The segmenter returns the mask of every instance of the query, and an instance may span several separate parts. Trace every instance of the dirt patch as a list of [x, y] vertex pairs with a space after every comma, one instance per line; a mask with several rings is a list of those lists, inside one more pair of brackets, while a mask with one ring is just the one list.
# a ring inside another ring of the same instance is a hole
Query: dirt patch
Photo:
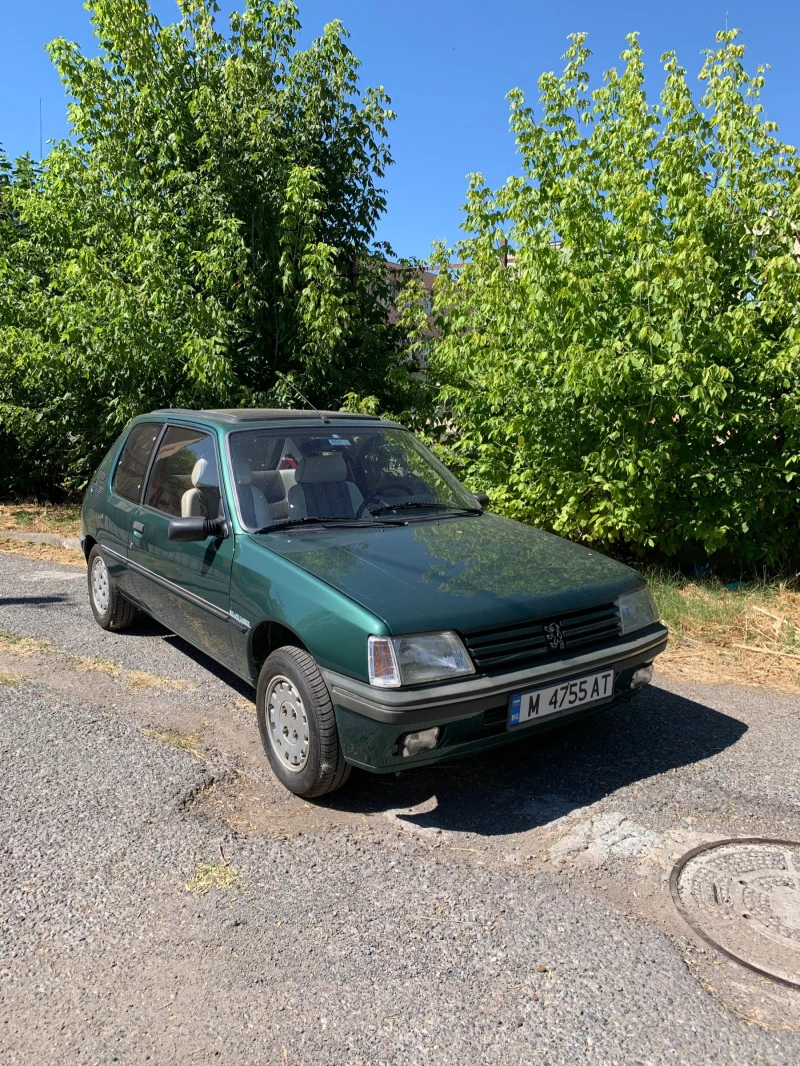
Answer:
[[773, 688], [793, 694], [800, 694], [800, 660], [773, 654], [716, 645], [698, 641], [691, 641], [673, 636], [666, 652], [656, 659], [656, 672], [666, 678], [712, 685], [726, 684]]
[[186, 890], [195, 895], [204, 895], [211, 890], [224, 891], [231, 889], [238, 883], [239, 877], [237, 869], [224, 860], [218, 863], [201, 862], [186, 884]]
[[[64, 665], [75, 674], [89, 673], [106, 675], [110, 678], [123, 680], [129, 689], [138, 690], [158, 689], [173, 692], [193, 692], [198, 690], [198, 685], [185, 680], [168, 678], [141, 671], [125, 669], [121, 664], [110, 658], [95, 656], [76, 656], [67, 655], [61, 662], [59, 673], [63, 674]], [[16, 658], [30, 658], [51, 653], [56, 649], [50, 641], [36, 639], [0, 629], [0, 653]], [[48, 677], [48, 681], [52, 681], [52, 677]]]
[[651, 575], [651, 582], [661, 616], [671, 633], [669, 649], [657, 660], [657, 668], [665, 677], [709, 684], [731, 684], [769, 687], [793, 693], [800, 693], [800, 595], [794, 582], [734, 584], [730, 587], [713, 580], [692, 582], [675, 575]]
[[299, 836], [313, 836], [341, 826], [361, 824], [370, 817], [377, 817], [307, 802], [285, 791], [270, 778], [257, 773], [251, 776], [238, 770], [233, 778], [217, 782], [196, 795], [191, 809], [195, 814], [220, 821], [236, 833], [250, 835], [263, 835], [275, 838], [287, 839]]
[[181, 679], [171, 679], [141, 671], [125, 671], [125, 678], [127, 686], [133, 689], [164, 689], [172, 691], [197, 691], [198, 685]]
[[18, 555], [35, 560], [85, 568], [86, 564], [85, 558], [80, 550], [75, 550], [54, 545], [17, 541], [7, 537], [3, 537], [0, 530], [0, 552]]
[[48, 653], [53, 650], [52, 642], [45, 640], [39, 640], [29, 637], [16, 634], [6, 630], [0, 630], [0, 653], [12, 656], [16, 658], [29, 658]]
[[65, 536], [78, 536], [81, 517], [81, 503], [57, 504], [17, 503], [0, 503], [0, 531], [7, 530], [42, 533], [56, 533]]
[[76, 669], [88, 672], [99, 672], [107, 674], [112, 677], [120, 676], [123, 671], [122, 666], [111, 659], [100, 657], [80, 657], [77, 661]]
[[200, 759], [207, 761], [208, 757], [201, 749], [200, 735], [196, 733], [188, 734], [173, 729], [159, 730], [146, 728], [141, 731], [146, 736], [151, 737], [166, 745], [191, 754]]

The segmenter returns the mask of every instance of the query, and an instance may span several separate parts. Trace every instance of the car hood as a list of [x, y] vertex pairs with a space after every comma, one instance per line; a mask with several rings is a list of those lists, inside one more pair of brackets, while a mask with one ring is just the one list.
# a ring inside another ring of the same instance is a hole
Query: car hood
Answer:
[[419, 522], [388, 528], [326, 532], [308, 530], [284, 534], [253, 535], [253, 540], [331, 585], [382, 619], [393, 634], [454, 629], [465, 633], [537, 618], [552, 617], [614, 601], [621, 592], [644, 584], [635, 570], [588, 549], [521, 523], [486, 513], [478, 516]]

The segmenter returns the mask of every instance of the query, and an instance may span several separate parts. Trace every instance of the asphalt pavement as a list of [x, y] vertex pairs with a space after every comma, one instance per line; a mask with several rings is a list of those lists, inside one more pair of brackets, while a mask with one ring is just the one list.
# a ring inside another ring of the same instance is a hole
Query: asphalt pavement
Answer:
[[794, 1066], [800, 1059], [800, 994], [749, 973], [698, 940], [674, 909], [667, 880], [676, 858], [703, 841], [742, 835], [800, 839], [799, 699], [767, 689], [657, 682], [633, 701], [595, 719], [490, 755], [391, 777], [354, 773], [345, 789], [314, 805], [288, 795], [272, 780], [260, 751], [250, 689], [163, 628], [145, 618], [128, 634], [108, 634], [97, 628], [87, 605], [84, 570], [0, 553], [0, 895], [0, 1066], [227, 1063], [236, 1066], [475, 1064], [589, 1066], [730, 1063]]

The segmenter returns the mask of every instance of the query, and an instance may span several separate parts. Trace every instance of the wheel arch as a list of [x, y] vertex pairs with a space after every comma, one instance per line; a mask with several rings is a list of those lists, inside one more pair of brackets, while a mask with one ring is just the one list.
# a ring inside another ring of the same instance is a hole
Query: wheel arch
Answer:
[[97, 540], [90, 535], [87, 535], [84, 540], [83, 545], [83, 551], [85, 558], [88, 564], [89, 556], [94, 546], [98, 543]]
[[298, 647], [305, 651], [309, 651], [308, 647], [296, 632], [281, 622], [274, 620], [262, 620], [253, 629], [250, 635], [248, 647], [248, 662], [253, 677], [257, 679], [265, 660], [275, 649], [287, 645]]

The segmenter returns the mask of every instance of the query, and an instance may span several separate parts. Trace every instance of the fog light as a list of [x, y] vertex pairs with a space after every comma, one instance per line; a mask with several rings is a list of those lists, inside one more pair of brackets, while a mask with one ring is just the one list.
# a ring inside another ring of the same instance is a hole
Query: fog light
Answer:
[[637, 689], [646, 685], [651, 681], [653, 673], [653, 664], [651, 663], [637, 669], [633, 674], [630, 685], [630, 689]]
[[439, 727], [432, 728], [413, 733], [406, 734], [403, 740], [402, 753], [403, 757], [409, 757], [434, 748], [438, 742], [441, 731]]

